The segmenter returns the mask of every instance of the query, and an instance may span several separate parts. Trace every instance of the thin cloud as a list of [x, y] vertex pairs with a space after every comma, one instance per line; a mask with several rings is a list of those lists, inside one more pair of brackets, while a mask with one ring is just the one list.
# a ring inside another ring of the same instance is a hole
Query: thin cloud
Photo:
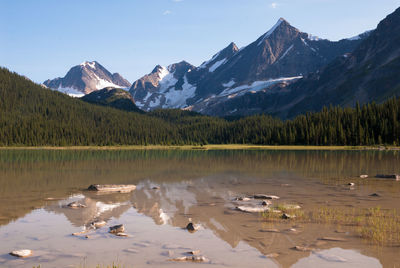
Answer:
[[169, 10], [165, 10], [163, 13], [163, 15], [170, 15], [172, 12]]
[[278, 3], [274, 2], [273, 3], [272, 2], [270, 6], [272, 6], [270, 7], [274, 9], [278, 7]]
[[185, 0], [171, 0], [174, 2], [183, 2]]

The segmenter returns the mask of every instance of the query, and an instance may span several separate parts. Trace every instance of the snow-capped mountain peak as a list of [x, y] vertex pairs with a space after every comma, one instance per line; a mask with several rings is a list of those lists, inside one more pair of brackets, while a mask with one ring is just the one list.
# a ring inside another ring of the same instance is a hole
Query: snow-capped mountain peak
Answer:
[[102, 65], [95, 61], [90, 62], [86, 61], [79, 65], [72, 67], [64, 77], [45, 81], [43, 84], [50, 88], [70, 95], [77, 96], [83, 94], [87, 94], [94, 91], [107, 87], [122, 88], [128, 88], [131, 84], [118, 73], [111, 73], [106, 69]]

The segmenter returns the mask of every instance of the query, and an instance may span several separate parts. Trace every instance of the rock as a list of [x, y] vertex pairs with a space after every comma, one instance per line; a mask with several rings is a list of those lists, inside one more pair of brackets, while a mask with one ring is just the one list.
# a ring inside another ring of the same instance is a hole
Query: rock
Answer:
[[199, 230], [200, 227], [199, 226], [194, 224], [191, 222], [186, 226], [186, 229], [190, 232], [194, 232], [198, 230]]
[[280, 197], [273, 195], [257, 194], [256, 193], [253, 197], [253, 198], [258, 199], [279, 199]]
[[395, 181], [400, 181], [400, 175], [396, 174], [391, 174], [387, 175], [383, 174], [378, 174], [374, 177], [378, 178], [393, 179], [397, 180]]
[[127, 234], [123, 232], [119, 232], [114, 235], [118, 236], [123, 237], [128, 237], [128, 234]]
[[368, 178], [368, 175], [360, 175], [360, 178]]
[[188, 252], [187, 253], [187, 254], [194, 255], [198, 255], [202, 252], [199, 250], [193, 250]]
[[206, 262], [209, 260], [203, 256], [183, 256], [185, 257], [180, 257], [172, 259], [170, 259], [170, 261], [185, 262]]
[[116, 225], [108, 228], [110, 229], [109, 232], [110, 233], [116, 234], [119, 233], [123, 233], [125, 230], [125, 228], [123, 224], [119, 224], [121, 225]]
[[372, 193], [374, 194], [370, 194], [369, 196], [374, 197], [380, 197], [380, 194], [376, 193]]
[[234, 200], [239, 201], [246, 201], [246, 202], [251, 200], [251, 198], [247, 197], [239, 197]]
[[355, 186], [355, 183], [351, 182], [347, 184], [350, 186]]
[[338, 237], [321, 237], [323, 238], [319, 238], [319, 240], [328, 241], [338, 242], [342, 242], [347, 241], [346, 239]]
[[71, 202], [73, 203], [69, 203], [67, 206], [74, 209], [81, 208], [86, 208], [87, 206], [77, 202]]
[[272, 204], [272, 202], [267, 200], [263, 200], [261, 204], [261, 205], [266, 206], [268, 206]]
[[297, 216], [293, 215], [292, 215], [285, 213], [282, 215], [282, 219], [293, 219]]
[[25, 258], [33, 255], [33, 251], [28, 249], [24, 249], [22, 250], [16, 250], [9, 253], [10, 255], [21, 258]]
[[99, 221], [95, 221], [91, 223], [91, 226], [97, 229], [102, 227], [106, 225], [106, 222], [102, 220], [97, 220]]
[[151, 188], [154, 190], [159, 190], [161, 188], [159, 186], [155, 186]]
[[303, 252], [312, 251], [315, 249], [307, 247], [301, 246], [296, 246], [292, 248], [292, 249]]
[[85, 238], [88, 239], [91, 237], [88, 235], [86, 235]]
[[277, 229], [272, 228], [270, 229], [262, 229], [258, 231], [263, 232], [267, 232], [273, 233], [277, 233], [281, 232]]
[[270, 253], [264, 256], [268, 257], [266, 258], [276, 258], [280, 255], [277, 253]]
[[93, 184], [88, 187], [88, 190], [92, 191], [103, 192], [107, 193], [108, 192], [112, 192], [127, 193], [132, 191], [136, 189], [136, 186], [134, 185], [125, 185], [111, 184], [101, 185], [97, 184]]
[[262, 207], [257, 207], [241, 206], [237, 206], [236, 209], [243, 212], [254, 213], [258, 213], [265, 212], [270, 210], [270, 208], [264, 206]]

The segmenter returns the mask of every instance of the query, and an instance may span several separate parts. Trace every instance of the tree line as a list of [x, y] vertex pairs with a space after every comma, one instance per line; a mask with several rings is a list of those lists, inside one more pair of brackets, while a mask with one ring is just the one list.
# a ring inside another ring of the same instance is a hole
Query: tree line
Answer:
[[206, 116], [193, 112], [177, 110], [159, 110], [144, 114], [123, 111], [112, 108], [91, 104], [42, 87], [17, 74], [1, 67], [0, 72], [0, 146], [36, 146], [113, 145], [142, 145], [159, 144], [163, 145], [240, 144], [289, 145], [372, 145], [381, 144], [398, 145], [400, 141], [400, 99], [390, 99], [381, 104], [372, 103], [361, 106], [357, 104], [356, 108], [327, 107], [319, 112], [300, 115], [291, 120], [283, 121], [268, 115], [256, 115], [233, 120], [226, 120], [221, 118]]

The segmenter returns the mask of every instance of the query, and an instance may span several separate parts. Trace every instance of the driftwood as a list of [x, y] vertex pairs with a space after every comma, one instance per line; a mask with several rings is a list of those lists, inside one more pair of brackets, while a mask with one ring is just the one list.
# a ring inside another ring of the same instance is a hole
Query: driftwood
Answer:
[[391, 174], [387, 175], [383, 174], [378, 174], [374, 177], [379, 178], [394, 179], [397, 181], [400, 181], [400, 175], [396, 174]]
[[134, 185], [127, 185], [109, 184], [101, 185], [97, 184], [93, 184], [88, 187], [88, 190], [93, 191], [108, 193], [108, 192], [112, 192], [127, 193], [132, 191], [136, 189], [136, 186]]

